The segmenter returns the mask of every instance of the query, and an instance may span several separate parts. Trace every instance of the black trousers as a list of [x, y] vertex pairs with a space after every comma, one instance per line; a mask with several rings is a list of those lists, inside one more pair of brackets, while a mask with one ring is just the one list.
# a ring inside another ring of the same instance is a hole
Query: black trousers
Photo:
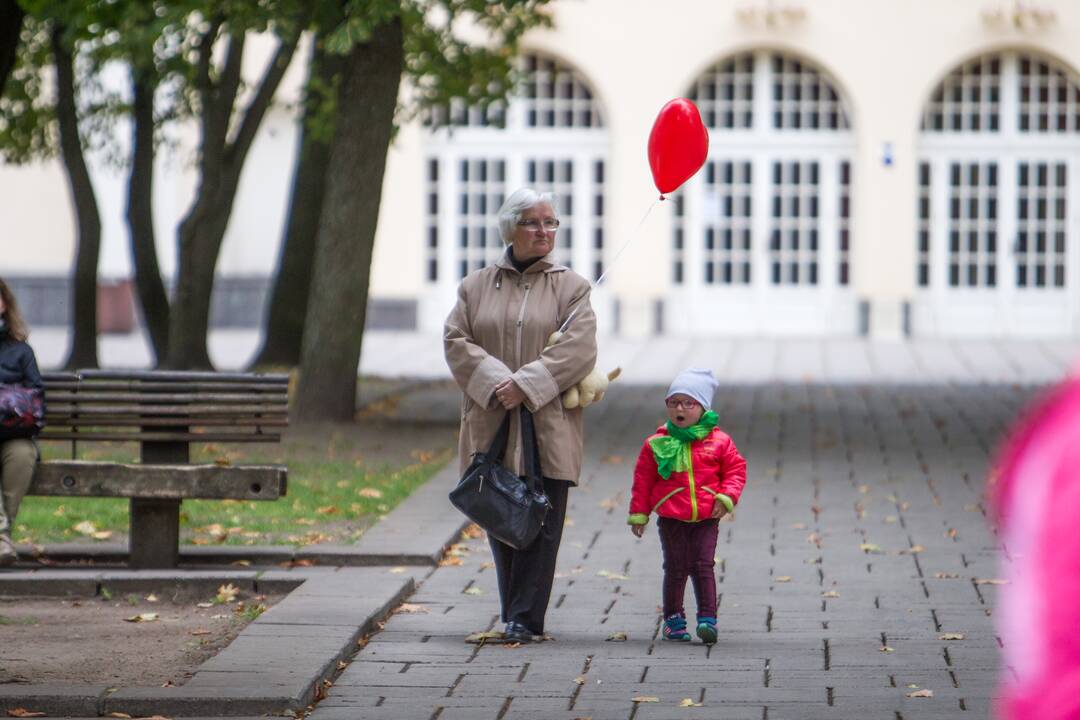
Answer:
[[544, 477], [543, 486], [552, 506], [536, 539], [528, 548], [517, 550], [489, 536], [496, 571], [501, 603], [501, 617], [503, 622], [517, 621], [536, 634], [544, 633], [544, 620], [552, 589], [558, 551], [563, 530], [570, 482]]

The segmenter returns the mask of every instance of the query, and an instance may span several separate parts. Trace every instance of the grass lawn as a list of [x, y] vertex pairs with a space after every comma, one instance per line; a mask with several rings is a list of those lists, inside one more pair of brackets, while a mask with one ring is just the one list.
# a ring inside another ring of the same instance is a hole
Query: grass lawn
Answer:
[[[443, 424], [420, 427], [378, 420], [301, 430], [290, 429], [280, 445], [240, 444], [205, 444], [192, 446], [192, 463], [286, 464], [289, 472], [287, 496], [276, 501], [188, 500], [181, 505], [181, 541], [196, 544], [273, 544], [352, 543], [369, 527], [442, 467], [453, 456], [457, 427]], [[128, 499], [37, 497], [25, 497], [12, 533], [16, 542], [40, 544], [69, 541], [117, 542], [126, 539], [129, 519]], [[138, 449], [136, 443], [78, 443], [78, 458], [88, 460], [137, 461]], [[42, 459], [71, 458], [71, 444], [66, 442], [41, 442]]]

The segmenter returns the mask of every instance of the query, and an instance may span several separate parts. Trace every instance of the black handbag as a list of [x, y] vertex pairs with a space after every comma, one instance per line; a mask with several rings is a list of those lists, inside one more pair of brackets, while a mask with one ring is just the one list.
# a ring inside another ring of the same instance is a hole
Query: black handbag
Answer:
[[520, 477], [502, 465], [509, 435], [510, 413], [506, 414], [487, 452], [476, 452], [459, 483], [449, 494], [451, 503], [490, 535], [516, 549], [526, 548], [534, 541], [551, 506], [542, 486], [537, 440], [532, 416], [526, 408], [521, 407], [521, 422], [525, 475]]
[[0, 384], [0, 441], [19, 438], [31, 438], [37, 435], [44, 426], [45, 408], [44, 390], [37, 388], [25, 387], [18, 385]]

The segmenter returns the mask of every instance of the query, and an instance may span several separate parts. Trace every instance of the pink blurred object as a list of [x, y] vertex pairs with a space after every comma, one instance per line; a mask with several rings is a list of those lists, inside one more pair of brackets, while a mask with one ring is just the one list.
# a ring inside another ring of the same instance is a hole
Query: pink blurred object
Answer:
[[1044, 398], [1014, 431], [998, 460], [997, 476], [990, 489], [995, 502], [1007, 584], [1003, 586], [997, 616], [1004, 647], [998, 713], [1008, 720], [1080, 720], [1080, 515], [1080, 377], [1066, 381]]

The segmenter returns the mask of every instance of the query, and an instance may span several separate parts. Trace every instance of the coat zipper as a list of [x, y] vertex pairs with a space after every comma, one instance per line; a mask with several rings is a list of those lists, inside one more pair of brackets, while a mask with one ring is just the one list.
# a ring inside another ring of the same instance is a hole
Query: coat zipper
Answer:
[[697, 503], [693, 467], [693, 455], [692, 448], [688, 448], [688, 477], [690, 493], [691, 509], [691, 522], [696, 522], [698, 518], [698, 507]]
[[522, 363], [521, 359], [523, 339], [523, 320], [531, 287], [531, 283], [524, 283], [525, 292], [520, 309], [517, 321], [517, 343], [516, 356], [517, 366], [521, 367]]

